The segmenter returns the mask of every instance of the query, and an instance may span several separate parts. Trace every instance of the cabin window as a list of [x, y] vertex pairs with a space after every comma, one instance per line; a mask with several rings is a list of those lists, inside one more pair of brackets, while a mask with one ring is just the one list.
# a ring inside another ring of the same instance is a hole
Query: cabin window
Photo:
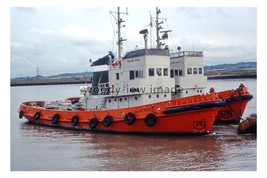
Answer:
[[139, 72], [137, 71], [135, 71], [135, 78], [139, 78]]
[[149, 72], [148, 70], [149, 73], [149, 76], [154, 76], [154, 68], [149, 68]]
[[111, 102], [110, 98], [109, 100], [108, 100], [110, 104]]
[[200, 90], [200, 93], [202, 93], [202, 90]]
[[175, 70], [175, 76], [178, 76], [178, 70]]
[[179, 76], [182, 76], [183, 74], [182, 69], [179, 69]]
[[165, 99], [167, 95], [165, 93], [164, 95]]
[[119, 80], [119, 73], [116, 73], [116, 80]]
[[170, 70], [170, 77], [173, 78], [174, 76], [174, 70]]
[[186, 91], [186, 94], [188, 94], [188, 91]]
[[127, 101], [127, 98], [125, 96], [125, 101]]
[[148, 97], [150, 100], [151, 96], [151, 95], [149, 95]]
[[202, 68], [197, 69], [199, 70], [199, 74], [202, 74]]
[[122, 102], [122, 98], [118, 99], [121, 101], [119, 102]]
[[139, 70], [138, 72], [139, 74], [138, 73], [139, 78], [143, 78], [143, 70]]
[[135, 100], [137, 100], [137, 96], [135, 96]]
[[192, 74], [192, 68], [187, 68], [187, 74]]
[[159, 97], [158, 93], [156, 97], [159, 98]]
[[134, 73], [134, 71], [132, 70], [129, 71], [130, 80], [133, 80], [135, 78]]
[[161, 68], [157, 68], [156, 71], [157, 75], [160, 76], [162, 75], [162, 69]]
[[163, 70], [164, 73], [164, 76], [168, 76], [168, 68], [164, 68], [164, 72]]
[[193, 74], [197, 74], [197, 68], [193, 68]]

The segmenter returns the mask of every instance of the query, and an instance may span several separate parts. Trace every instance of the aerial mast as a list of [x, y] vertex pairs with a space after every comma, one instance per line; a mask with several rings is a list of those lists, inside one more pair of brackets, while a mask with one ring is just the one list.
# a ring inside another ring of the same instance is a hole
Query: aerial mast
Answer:
[[[169, 39], [168, 38], [168, 32], [171, 32], [171, 30], [163, 31], [159, 31], [164, 28], [160, 26], [163, 22], [164, 21], [159, 22], [159, 15], [161, 12], [161, 10], [156, 7], [156, 44], [157, 44], [156, 48], [160, 49], [162, 45], [166, 45], [163, 43], [161, 43], [161, 40]], [[161, 33], [165, 33], [161, 36], [163, 37], [161, 39], [159, 33], [160, 34]]]
[[161, 24], [164, 22], [162, 21], [163, 22], [159, 22], [159, 13], [161, 13], [160, 8], [159, 10], [157, 6], [156, 8], [156, 42], [157, 46], [155, 46], [159, 49], [161, 46], [159, 32], [160, 34], [160, 29], [161, 29], [163, 28], [159, 25]]
[[126, 8], [126, 13], [121, 13], [120, 11], [120, 7], [118, 7], [117, 16], [117, 24], [118, 32], [117, 30], [118, 36], [118, 44], [117, 42], [118, 46], [118, 58], [121, 59], [122, 57], [122, 42], [127, 40], [125, 38], [124, 40], [121, 36], [121, 27], [125, 27], [125, 25], [122, 26], [122, 24], [121, 26], [122, 22], [126, 22], [125, 21], [121, 19], [120, 14], [124, 14], [128, 15], [127, 9]]

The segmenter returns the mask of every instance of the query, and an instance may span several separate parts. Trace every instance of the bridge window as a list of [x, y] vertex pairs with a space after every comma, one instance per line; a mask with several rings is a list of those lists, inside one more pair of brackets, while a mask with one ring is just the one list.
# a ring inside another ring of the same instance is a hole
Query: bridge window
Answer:
[[199, 70], [199, 74], [202, 74], [202, 68], [197, 69]]
[[197, 74], [197, 68], [193, 68], [193, 74]]
[[116, 80], [119, 80], [119, 73], [116, 73]]
[[174, 70], [170, 70], [170, 77], [173, 78], [174, 76]]
[[134, 71], [132, 70], [129, 71], [130, 80], [133, 80], [135, 78], [134, 73]]
[[162, 69], [161, 68], [157, 68], [156, 71], [158, 76], [161, 76], [162, 74]]
[[187, 68], [187, 74], [192, 74], [192, 68]]
[[182, 76], [183, 74], [182, 69], [179, 69], [179, 76]]
[[164, 73], [164, 76], [168, 76], [168, 68], [164, 68], [164, 72], [163, 70]]
[[143, 70], [139, 70], [138, 72], [139, 74], [139, 78], [143, 78]]
[[154, 68], [149, 68], [149, 72], [148, 70], [149, 73], [149, 76], [154, 76]]
[[137, 71], [135, 71], [135, 77], [138, 78], [139, 78], [139, 72]]

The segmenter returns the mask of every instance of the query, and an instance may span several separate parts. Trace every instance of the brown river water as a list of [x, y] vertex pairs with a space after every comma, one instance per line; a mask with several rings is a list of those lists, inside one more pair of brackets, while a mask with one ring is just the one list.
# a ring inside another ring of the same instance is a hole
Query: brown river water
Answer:
[[[45, 101], [64, 99], [70, 96], [79, 96], [79, 89], [80, 85], [49, 85], [47, 86], [33, 86], [11, 87], [11, 154], [10, 167], [11, 171], [257, 171], [257, 142], [256, 135], [249, 134], [241, 135], [237, 134], [237, 124], [220, 125], [214, 125], [212, 133], [207, 135], [195, 136], [174, 136], [130, 135], [99, 133], [95, 133], [88, 131], [81, 131], [71, 130], [35, 125], [28, 122], [25, 118], [19, 119], [17, 111], [21, 102], [29, 100], [47, 100]], [[231, 88], [237, 88], [241, 82], [248, 87], [250, 92], [254, 97], [249, 103], [246, 109], [244, 116], [257, 112], [257, 106], [256, 79], [241, 79], [237, 80], [208, 80], [208, 88], [212, 86], [218, 91]]]

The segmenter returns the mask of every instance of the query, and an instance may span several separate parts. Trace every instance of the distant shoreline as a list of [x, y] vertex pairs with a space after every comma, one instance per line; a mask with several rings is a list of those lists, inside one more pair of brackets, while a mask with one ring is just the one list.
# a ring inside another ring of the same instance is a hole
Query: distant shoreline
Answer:
[[91, 82], [90, 78], [86, 78], [82, 77], [83, 78], [63, 78], [51, 79], [47, 79], [29, 80], [11, 80], [10, 85], [11, 87], [16, 86], [28, 86], [45, 85], [53, 85], [70, 84], [80, 84], [91, 83]]
[[[82, 77], [83, 78], [67, 78], [49, 79], [30, 80], [11, 80], [10, 86], [12, 87], [19, 86], [27, 86], [46, 85], [53, 85], [72, 84], [80, 84], [91, 83], [91, 82], [90, 78], [86, 78]], [[245, 74], [231, 74], [225, 75], [227, 74], [210, 73], [206, 75], [209, 81], [210, 80], [231, 79], [237, 79], [252, 78], [256, 79], [257, 77], [256, 71], [255, 73]]]
[[235, 75], [221, 76], [207, 76], [208, 80], [212, 80], [214, 79], [218, 80], [223, 79], [236, 79], [251, 78], [256, 79], [257, 77], [257, 75], [256, 74], [252, 74], [250, 75]]

